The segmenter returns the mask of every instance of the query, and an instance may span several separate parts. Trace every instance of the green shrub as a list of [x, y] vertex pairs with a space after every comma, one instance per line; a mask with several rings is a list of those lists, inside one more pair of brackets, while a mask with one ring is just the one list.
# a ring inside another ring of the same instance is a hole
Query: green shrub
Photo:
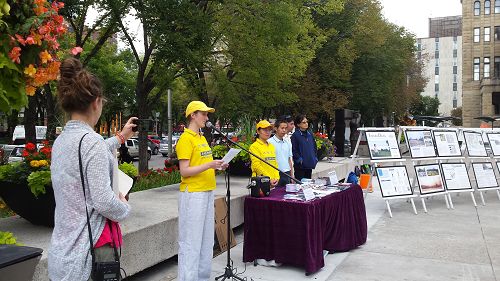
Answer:
[[21, 245], [17, 243], [16, 239], [11, 232], [6, 232], [0, 231], [0, 245], [4, 244], [11, 245]]
[[42, 170], [40, 171], [36, 171], [31, 173], [28, 177], [28, 183], [31, 191], [34, 195], [36, 197], [41, 194], [45, 194], [46, 192], [45, 186], [50, 185], [51, 183], [51, 172], [49, 171]]
[[147, 172], [140, 175], [138, 179], [135, 183], [133, 187], [131, 192], [136, 192], [164, 186], [179, 183], [181, 182], [181, 177], [179, 169], [172, 169], [171, 171], [167, 171], [166, 168], [163, 170], [159, 169], [155, 170], [151, 169]]
[[126, 163], [126, 162], [119, 165], [119, 169], [124, 173], [128, 175], [129, 177], [134, 178], [138, 176], [138, 169], [131, 163]]

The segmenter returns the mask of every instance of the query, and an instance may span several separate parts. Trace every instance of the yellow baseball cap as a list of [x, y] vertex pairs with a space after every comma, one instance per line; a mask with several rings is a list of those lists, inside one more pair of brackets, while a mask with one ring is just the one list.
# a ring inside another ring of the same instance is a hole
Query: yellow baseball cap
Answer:
[[272, 127], [272, 125], [266, 120], [261, 120], [261, 121], [257, 123], [256, 128], [257, 130], [261, 128], [265, 128]]
[[212, 113], [216, 111], [214, 110], [216, 109], [208, 107], [204, 102], [200, 101], [193, 101], [189, 103], [186, 109], [185, 116], [188, 117], [188, 116], [196, 111], [203, 111]]

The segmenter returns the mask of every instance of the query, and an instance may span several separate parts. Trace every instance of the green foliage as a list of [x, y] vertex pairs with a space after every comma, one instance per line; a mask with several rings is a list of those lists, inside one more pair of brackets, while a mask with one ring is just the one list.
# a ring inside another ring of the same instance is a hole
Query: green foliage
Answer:
[[228, 152], [229, 148], [225, 145], [221, 144], [222, 145], [216, 145], [212, 147], [212, 152], [213, 158], [218, 159], [222, 159], [227, 152]]
[[13, 162], [15, 163], [10, 163], [5, 165], [1, 165], [0, 168], [0, 181], [2, 181], [14, 183], [27, 180], [28, 176], [31, 172], [31, 171], [28, 166], [23, 164], [23, 162]]
[[8, 38], [0, 35], [0, 42], [2, 46], [0, 46], [0, 111], [5, 112], [9, 112], [13, 109], [18, 110], [27, 104], [27, 96], [25, 90], [25, 85], [23, 79], [23, 72], [4, 54], [8, 53]]
[[164, 171], [159, 169], [157, 170], [150, 169], [145, 173], [140, 175], [139, 179], [136, 182], [132, 188], [131, 192], [136, 192], [150, 189], [179, 183], [181, 182], [181, 176], [179, 170], [174, 170], [170, 172]]
[[[216, 145], [212, 147], [212, 151], [213, 155], [214, 158], [219, 159], [223, 158], [225, 154], [229, 151], [229, 148], [224, 144], [219, 144], [221, 145]], [[237, 156], [235, 156], [231, 162], [239, 161], [246, 162], [250, 163], [250, 154], [247, 152], [243, 150], [241, 150]], [[236, 143], [247, 150], [248, 150], [250, 146], [253, 143], [250, 141], [240, 141]], [[239, 147], [234, 147], [237, 148]]]
[[42, 170], [40, 171], [35, 171], [31, 173], [28, 177], [28, 184], [32, 193], [37, 197], [41, 194], [45, 194], [46, 193], [45, 186], [51, 184], [51, 171]]
[[0, 231], [0, 245], [21, 245], [17, 243], [16, 237], [14, 237], [13, 233]]
[[138, 175], [138, 169], [131, 163], [123, 163], [119, 165], [119, 169], [130, 177], [133, 178], [137, 177]]
[[420, 96], [412, 105], [409, 112], [413, 115], [418, 116], [439, 116], [438, 110], [439, 106], [440, 103], [438, 98], [436, 97], [424, 96]]
[[451, 112], [451, 116], [454, 117], [458, 118], [454, 120], [452, 122], [453, 125], [458, 126], [462, 126], [462, 107], [456, 107], [458, 108], [454, 108]]

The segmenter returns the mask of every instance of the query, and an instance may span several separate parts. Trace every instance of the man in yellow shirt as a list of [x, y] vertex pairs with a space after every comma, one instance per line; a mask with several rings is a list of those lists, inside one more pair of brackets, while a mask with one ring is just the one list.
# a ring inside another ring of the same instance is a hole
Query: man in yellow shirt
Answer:
[[213, 160], [211, 150], [205, 138], [200, 132], [208, 120], [208, 112], [214, 112], [215, 109], [208, 107], [202, 101], [193, 101], [186, 107], [186, 114], [189, 124], [180, 138], [176, 146], [181, 176], [179, 203], [179, 223], [178, 281], [185, 281], [209, 280], [211, 272], [211, 265], [213, 254], [214, 232], [214, 196], [213, 191], [216, 187], [215, 174], [215, 169], [224, 169], [228, 167], [220, 160]]
[[[268, 140], [270, 138], [272, 130], [272, 125], [266, 120], [261, 120], [256, 126], [258, 137], [255, 142], [251, 145], [249, 149], [250, 151], [275, 167], [278, 167], [275, 148]], [[252, 176], [266, 176], [270, 177], [271, 181], [271, 187], [276, 186], [280, 177], [279, 171], [271, 167], [257, 158], [251, 155], [251, 162]]]

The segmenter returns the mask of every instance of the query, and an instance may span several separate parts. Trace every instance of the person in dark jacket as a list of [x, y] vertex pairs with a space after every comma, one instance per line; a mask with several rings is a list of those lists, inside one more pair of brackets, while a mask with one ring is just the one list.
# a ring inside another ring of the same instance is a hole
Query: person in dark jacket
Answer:
[[317, 152], [316, 145], [313, 135], [308, 131], [308, 121], [305, 115], [300, 115], [296, 117], [295, 122], [296, 129], [291, 138], [294, 166], [294, 174], [296, 178], [300, 180], [304, 178], [311, 178], [312, 174], [312, 170], [316, 167], [318, 160], [316, 152]]

